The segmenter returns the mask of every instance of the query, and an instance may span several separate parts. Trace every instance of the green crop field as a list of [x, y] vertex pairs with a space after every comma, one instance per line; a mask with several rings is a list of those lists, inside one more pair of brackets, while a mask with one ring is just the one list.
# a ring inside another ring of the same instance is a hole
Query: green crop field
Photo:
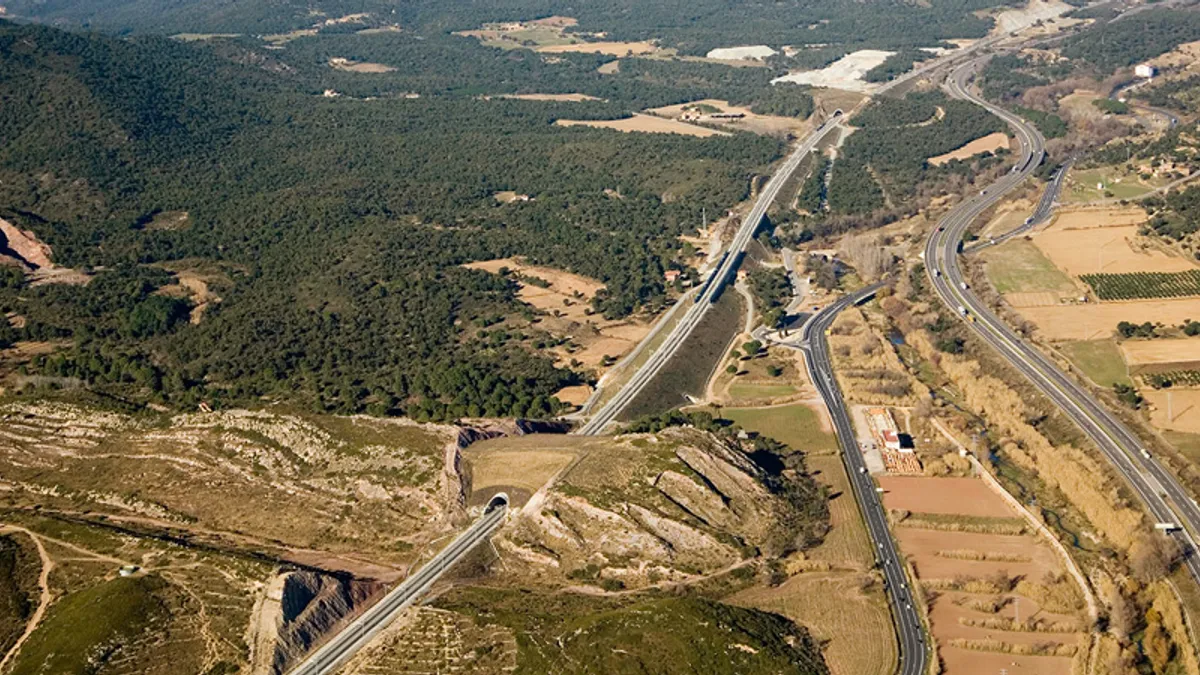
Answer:
[[1064, 343], [1059, 347], [1086, 376], [1098, 385], [1107, 388], [1119, 383], [1129, 384], [1128, 370], [1119, 350], [1111, 340], [1097, 340], [1095, 341], [1078, 341]]
[[1081, 279], [1090, 286], [1101, 300], [1121, 300], [1155, 298], [1168, 298], [1200, 295], [1200, 270], [1190, 270], [1183, 272], [1170, 273], [1160, 272], [1141, 272], [1117, 274], [1089, 274], [1081, 275]]
[[1069, 277], [1059, 270], [1033, 243], [1023, 239], [1014, 239], [985, 253], [987, 261], [987, 274], [999, 293], [1024, 292], [1070, 292], [1075, 288]]
[[831, 451], [837, 448], [835, 436], [822, 428], [822, 422], [815, 411], [805, 404], [798, 403], [790, 405], [758, 408], [726, 408], [721, 411], [721, 415], [747, 429], [772, 438], [788, 445], [793, 448], [805, 451]]

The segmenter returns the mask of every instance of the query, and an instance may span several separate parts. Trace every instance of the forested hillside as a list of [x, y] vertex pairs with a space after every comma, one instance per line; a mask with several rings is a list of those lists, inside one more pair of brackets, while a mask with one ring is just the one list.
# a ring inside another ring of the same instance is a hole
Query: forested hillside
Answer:
[[[514, 301], [514, 282], [460, 266], [469, 261], [516, 255], [597, 278], [609, 288], [596, 301], [596, 311], [616, 317], [664, 299], [662, 270], [679, 246], [677, 234], [745, 197], [751, 175], [779, 154], [780, 142], [747, 134], [703, 139], [554, 127], [556, 117], [623, 115], [620, 104], [568, 104], [452, 96], [366, 101], [312, 95], [313, 83], [295, 70], [158, 38], [118, 40], [0, 22], [0, 216], [31, 229], [53, 247], [56, 263], [98, 271], [88, 286], [44, 286], [0, 291], [0, 303], [27, 320], [9, 339], [69, 339], [74, 346], [30, 365], [31, 373], [82, 378], [99, 388], [132, 398], [182, 404], [279, 398], [333, 411], [403, 412], [440, 418], [462, 415], [545, 415], [556, 411], [553, 391], [577, 378], [528, 346], [540, 334], [535, 317]], [[196, 326], [185, 321], [186, 301], [156, 294], [169, 278], [163, 263], [200, 261], [225, 279], [221, 301]], [[519, 316], [500, 339], [481, 344], [475, 332], [495, 316]], [[533, 195], [532, 201], [501, 207], [491, 196], [502, 189]], [[162, 226], [160, 215], [186, 213], [174, 226]]]
[[496, 0], [481, 4], [464, 0], [265, 0], [237, 2], [230, 0], [6, 0], [10, 14], [74, 26], [84, 25], [112, 32], [202, 32], [258, 34], [283, 32], [309, 27], [328, 17], [336, 18], [355, 13], [368, 13], [371, 24], [390, 23], [425, 33], [467, 29], [483, 23], [564, 15], [579, 18], [578, 31], [603, 32], [615, 40], [657, 39], [688, 54], [702, 54], [713, 48], [734, 44], [811, 45], [931, 46], [947, 39], [981, 37], [992, 27], [992, 19], [975, 15], [976, 11], [1015, 3], [1010, 0], [944, 0], [934, 3], [911, 3], [898, 0], [872, 0], [869, 10], [855, 0], [838, 0], [730, 3], [723, 0], [698, 0], [645, 3], [640, 0], [598, 0], [581, 4], [562, 0]]

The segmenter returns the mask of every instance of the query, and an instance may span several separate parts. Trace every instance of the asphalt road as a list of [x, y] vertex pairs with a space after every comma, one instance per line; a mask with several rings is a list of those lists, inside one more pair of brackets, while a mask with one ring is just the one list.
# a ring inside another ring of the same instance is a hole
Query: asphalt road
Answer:
[[899, 644], [899, 675], [923, 675], [930, 655], [918, 609], [913, 604], [909, 583], [894, 541], [890, 535], [886, 512], [876, 485], [868, 472], [838, 384], [834, 375], [825, 334], [840, 311], [868, 299], [884, 284], [879, 283], [841, 298], [812, 317], [803, 328], [803, 353], [809, 377], [820, 393], [830, 413], [842, 452], [842, 457], [857, 501], [876, 551], [877, 560], [885, 578]]
[[355, 619], [290, 671], [290, 675], [327, 675], [335, 672], [395, 619], [399, 613], [411, 605], [421, 596], [451, 567], [475, 547], [487, 539], [503, 523], [508, 507], [507, 496], [501, 503], [499, 495], [494, 498], [480, 518], [421, 568]]
[[1026, 232], [1046, 221], [1050, 216], [1065, 181], [1065, 177], [1075, 160], [1071, 158], [1056, 170], [1047, 185], [1033, 213], [1019, 226], [1000, 235], [992, 237], [986, 240], [980, 240], [964, 248], [963, 253], [971, 253], [997, 245]]
[[741, 261], [742, 256], [758, 228], [770, 204], [774, 201], [780, 190], [802, 161], [825, 136], [841, 126], [842, 116], [839, 111], [805, 139], [778, 169], [761, 191], [750, 212], [744, 219], [725, 255], [694, 300], [679, 300], [694, 303], [662, 344], [623, 387], [576, 432], [583, 435], [598, 435], [621, 414], [679, 349], [699, 323], [729, 281]]
[[1172, 533], [1185, 551], [1185, 564], [1194, 578], [1200, 581], [1200, 561], [1195, 554], [1194, 532], [1200, 531], [1200, 509], [1177, 480], [1146, 452], [1135, 434], [1037, 349], [1025, 342], [968, 289], [958, 263], [958, 250], [967, 227], [983, 212], [1032, 173], [1044, 154], [1044, 141], [1036, 130], [1019, 118], [975, 96], [966, 85], [978, 61], [959, 66], [948, 78], [947, 89], [952, 96], [976, 103], [1005, 120], [1012, 128], [1021, 145], [1019, 168], [950, 211], [939, 223], [927, 242], [924, 258], [934, 288], [941, 299], [972, 329], [1048, 397], [1088, 435], [1143, 502], [1153, 518], [1159, 522], [1176, 524], [1183, 528]]

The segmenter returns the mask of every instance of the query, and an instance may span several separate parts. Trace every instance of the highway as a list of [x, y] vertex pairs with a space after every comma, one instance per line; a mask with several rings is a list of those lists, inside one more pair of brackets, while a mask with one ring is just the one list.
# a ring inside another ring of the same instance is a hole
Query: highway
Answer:
[[963, 254], [971, 253], [994, 246], [1029, 231], [1049, 219], [1059, 194], [1065, 181], [1066, 176], [1075, 160], [1071, 158], [1055, 170], [1042, 195], [1033, 213], [1019, 226], [1005, 233], [984, 240], [980, 240], [969, 246], [964, 247]]
[[802, 329], [804, 358], [809, 377], [820, 393], [830, 413], [841, 449], [844, 464], [871, 539], [876, 546], [877, 559], [885, 578], [899, 644], [899, 675], [921, 675], [925, 672], [929, 654], [918, 609], [914, 606], [906, 574], [894, 540], [890, 536], [886, 511], [871, 475], [867, 472], [861, 450], [835, 377], [825, 335], [839, 312], [870, 297], [882, 286], [881, 282], [841, 298], [812, 317]]
[[451, 567], [479, 544], [486, 540], [504, 521], [508, 507], [508, 497], [499, 493], [490, 501], [481, 517], [427, 563], [333, 636], [323, 645], [308, 655], [306, 659], [289, 671], [290, 675], [325, 675], [334, 673], [401, 613], [421, 596]]
[[759, 227], [767, 209], [777, 196], [783, 186], [802, 161], [825, 136], [841, 126], [843, 114], [839, 110], [806, 138], [783, 163], [763, 188], [749, 213], [743, 220], [726, 253], [682, 318], [663, 343], [621, 389], [576, 432], [583, 435], [598, 435], [622, 413], [679, 349], [699, 323], [726, 285], [740, 263], [742, 255]]
[[1007, 174], [976, 196], [969, 198], [950, 211], [939, 223], [927, 241], [924, 257], [930, 279], [937, 294], [977, 334], [1049, 398], [1086, 433], [1141, 500], [1153, 518], [1161, 523], [1173, 523], [1182, 527], [1171, 533], [1185, 550], [1185, 564], [1194, 578], [1200, 582], [1200, 560], [1194, 553], [1196, 549], [1193, 533], [1200, 531], [1200, 509], [1177, 480], [1146, 451], [1135, 434], [1041, 352], [1024, 341], [969, 290], [959, 266], [958, 251], [965, 231], [978, 216], [1032, 173], [1044, 155], [1044, 141], [1036, 131], [1021, 119], [975, 96], [968, 88], [967, 81], [979, 61], [975, 61], [953, 70], [947, 82], [949, 95], [976, 103], [1004, 120], [1013, 130], [1022, 147], [1017, 171]]

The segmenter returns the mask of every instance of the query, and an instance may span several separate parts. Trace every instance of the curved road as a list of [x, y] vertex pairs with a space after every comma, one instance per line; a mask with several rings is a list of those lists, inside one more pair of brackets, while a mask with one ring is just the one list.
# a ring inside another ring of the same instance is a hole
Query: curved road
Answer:
[[841, 126], [842, 114], [839, 110], [804, 140], [770, 179], [741, 225], [726, 253], [682, 318], [663, 343], [620, 390], [577, 432], [582, 435], [598, 435], [621, 414], [681, 347], [718, 297], [741, 261], [741, 257], [761, 223], [767, 209], [799, 164], [828, 133]]
[[1144, 503], [1156, 521], [1183, 526], [1171, 533], [1184, 548], [1186, 565], [1194, 578], [1200, 582], [1200, 560], [1193, 554], [1196, 549], [1192, 534], [1200, 530], [1200, 509], [1177, 480], [1146, 452], [1134, 433], [1038, 350], [1025, 342], [968, 289], [958, 263], [958, 252], [964, 233], [977, 216], [1030, 175], [1044, 156], [1044, 141], [1035, 129], [1016, 116], [977, 97], [966, 86], [979, 60], [957, 68], [948, 78], [947, 89], [952, 96], [976, 103], [1004, 120], [1013, 130], [1021, 145], [1021, 157], [1016, 170], [953, 209], [941, 220], [927, 242], [924, 258], [933, 285], [941, 300], [955, 311], [981, 337], [1047, 396], [1087, 434]]
[[802, 328], [804, 360], [809, 377], [820, 393], [830, 413], [842, 452], [842, 458], [871, 539], [876, 545], [876, 556], [885, 577], [888, 592], [892, 605], [894, 623], [899, 640], [899, 675], [921, 675], [925, 672], [929, 654], [919, 613], [913, 603], [904, 567], [888, 528], [886, 511], [873, 480], [867, 471], [861, 451], [833, 371], [825, 335], [838, 313], [850, 306], [867, 300], [882, 286], [882, 282], [841, 298], [812, 317]]
[[492, 498], [481, 517], [435, 556], [416, 573], [410, 576], [332, 637], [328, 642], [309, 654], [305, 660], [291, 669], [289, 675], [327, 675], [334, 673], [394, 620], [399, 613], [408, 607], [427, 591], [445, 572], [480, 543], [486, 540], [504, 521], [508, 506], [508, 496], [500, 494]]

